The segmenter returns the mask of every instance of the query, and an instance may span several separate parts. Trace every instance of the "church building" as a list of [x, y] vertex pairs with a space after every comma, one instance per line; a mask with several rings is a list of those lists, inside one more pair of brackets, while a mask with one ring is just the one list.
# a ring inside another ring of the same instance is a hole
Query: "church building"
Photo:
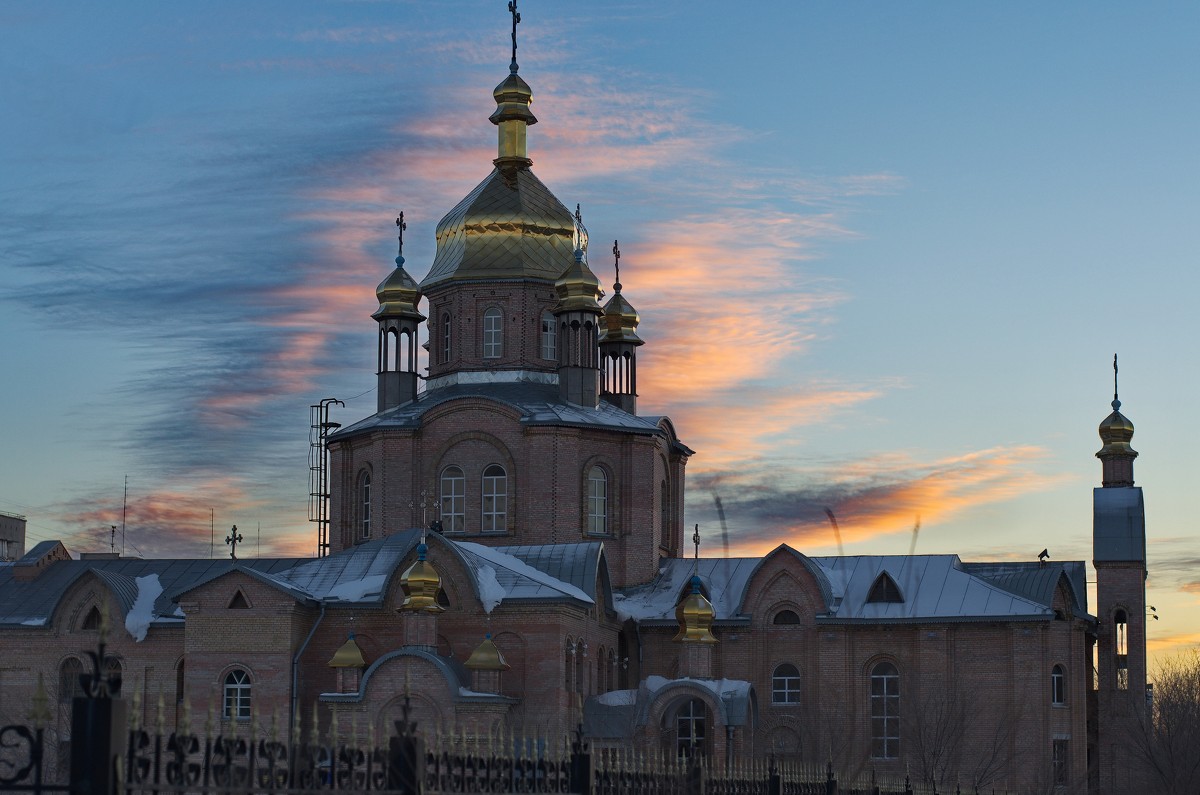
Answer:
[[489, 174], [439, 221], [435, 257], [418, 283], [401, 255], [377, 289], [377, 412], [328, 434], [329, 520], [317, 558], [232, 560], [143, 559], [70, 554], [60, 542], [42, 542], [0, 571], [0, 723], [20, 721], [42, 671], [56, 712], [50, 727], [62, 760], [70, 749], [69, 703], [83, 659], [105, 626], [112, 660], [147, 722], [161, 706], [168, 723], [224, 728], [277, 722], [368, 738], [387, 737], [407, 695], [419, 727], [487, 736], [501, 731], [559, 738], [579, 725], [593, 746], [653, 748], [722, 760], [772, 756], [855, 772], [869, 770], [997, 789], [1107, 793], [1129, 792], [1124, 729], [1146, 707], [1145, 534], [1142, 494], [1133, 479], [1132, 427], [1116, 401], [1100, 427], [1102, 484], [1093, 495], [1097, 605], [1089, 606], [1084, 561], [967, 562], [952, 554], [813, 556], [786, 544], [759, 558], [710, 558], [684, 523], [685, 469], [692, 452], [668, 417], [639, 414], [637, 285], [614, 283], [609, 296], [588, 263], [594, 251], [583, 223], [534, 173], [527, 138], [534, 92], [517, 69], [515, 31], [512, 64], [494, 92], [498, 149]]

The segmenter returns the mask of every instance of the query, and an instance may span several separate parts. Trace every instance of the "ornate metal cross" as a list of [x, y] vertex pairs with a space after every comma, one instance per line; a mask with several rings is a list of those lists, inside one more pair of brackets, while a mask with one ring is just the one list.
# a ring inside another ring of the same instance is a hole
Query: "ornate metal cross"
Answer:
[[395, 223], [398, 229], [398, 235], [399, 249], [398, 254], [402, 257], [403, 247], [403, 234], [407, 227], [404, 218], [404, 214], [402, 210], [396, 219]]
[[517, 42], [516, 38], [517, 26], [521, 21], [521, 16], [517, 9], [517, 4], [516, 0], [511, 0], [508, 4], [508, 9], [512, 16], [512, 65], [516, 65]]
[[238, 528], [235, 524], [231, 529], [231, 533], [225, 539], [225, 543], [230, 546], [230, 555], [232, 560], [237, 560], [236, 553], [236, 546], [244, 540], [242, 535], [238, 532]]

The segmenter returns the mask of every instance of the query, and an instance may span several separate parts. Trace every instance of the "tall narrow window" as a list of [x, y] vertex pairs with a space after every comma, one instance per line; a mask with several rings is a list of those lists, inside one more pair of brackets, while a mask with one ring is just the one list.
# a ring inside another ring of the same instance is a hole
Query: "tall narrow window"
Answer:
[[82, 662], [78, 658], [68, 657], [62, 662], [60, 669], [58, 694], [60, 702], [70, 703], [74, 697], [83, 695], [82, 685], [79, 679], [83, 672]]
[[224, 715], [225, 719], [248, 720], [251, 716], [251, 684], [247, 671], [236, 669], [228, 674], [224, 681]]
[[594, 466], [589, 469], [587, 481], [588, 530], [589, 534], [606, 534], [608, 530], [608, 479], [604, 470], [599, 466]]
[[1055, 665], [1052, 670], [1051, 677], [1051, 685], [1052, 705], [1061, 706], [1066, 704], [1065, 672], [1061, 665]]
[[891, 662], [882, 662], [873, 667], [870, 678], [871, 686], [872, 757], [882, 759], [893, 759], [899, 757], [899, 676], [897, 668]]
[[1054, 739], [1052, 747], [1052, 780], [1055, 786], [1066, 786], [1069, 782], [1069, 741], [1065, 739]]
[[500, 309], [494, 307], [485, 311], [483, 318], [483, 358], [500, 358], [502, 354], [502, 341], [503, 337], [502, 316]]
[[1128, 621], [1126, 612], [1122, 610], [1117, 610], [1114, 615], [1116, 686], [1118, 690], [1127, 690], [1129, 686], [1128, 667]]
[[660, 486], [660, 530], [662, 541], [669, 544], [669, 538], [671, 523], [671, 516], [669, 494], [668, 488], [666, 480], [662, 480]]
[[798, 669], [794, 664], [784, 663], [775, 668], [772, 679], [772, 704], [798, 704], [800, 700], [800, 674]]
[[441, 476], [440, 491], [440, 518], [444, 532], [461, 532], [465, 530], [465, 477], [462, 469], [456, 466], [452, 466], [444, 469]]
[[483, 473], [482, 492], [482, 532], [504, 532], [506, 528], [507, 500], [507, 482], [506, 473], [503, 467], [494, 464], [487, 467]]
[[360, 539], [366, 539], [370, 537], [371, 527], [371, 480], [369, 472], [364, 471], [359, 474], [358, 489], [358, 505], [359, 511], [358, 522]]
[[445, 363], [450, 361], [451, 355], [452, 334], [451, 329], [451, 319], [449, 313], [443, 313], [442, 318], [442, 354], [441, 361]]
[[703, 754], [705, 750], [706, 728], [706, 707], [700, 699], [692, 698], [682, 705], [676, 714], [676, 735], [677, 753], [681, 756], [693, 757], [698, 754]]
[[551, 360], [557, 360], [557, 342], [556, 323], [553, 314], [549, 312], [545, 312], [542, 316], [541, 325], [541, 358]]

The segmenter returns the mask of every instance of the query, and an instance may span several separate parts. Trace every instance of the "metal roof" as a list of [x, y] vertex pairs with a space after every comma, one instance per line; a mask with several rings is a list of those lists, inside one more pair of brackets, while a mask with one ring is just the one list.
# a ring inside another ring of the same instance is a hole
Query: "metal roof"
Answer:
[[366, 418], [330, 434], [329, 440], [333, 441], [370, 430], [394, 428], [419, 428], [424, 414], [436, 407], [453, 400], [473, 398], [494, 401], [508, 406], [521, 413], [521, 424], [597, 428], [649, 435], [665, 435], [657, 417], [642, 417], [629, 413], [606, 401], [600, 401], [596, 409], [562, 402], [557, 385], [526, 382], [456, 384], [426, 391], [416, 400]]

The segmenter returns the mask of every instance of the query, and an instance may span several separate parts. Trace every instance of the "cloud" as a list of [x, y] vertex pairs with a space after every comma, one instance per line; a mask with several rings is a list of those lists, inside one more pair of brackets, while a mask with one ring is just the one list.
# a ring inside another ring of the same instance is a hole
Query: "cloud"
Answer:
[[843, 543], [858, 543], [881, 535], [910, 532], [917, 516], [923, 524], [943, 523], [975, 507], [1008, 499], [1033, 490], [1050, 488], [1060, 480], [1035, 471], [1034, 465], [1045, 453], [1034, 446], [1010, 446], [983, 450], [926, 463], [898, 454], [783, 468], [767, 460], [735, 470], [713, 471], [691, 478], [692, 499], [689, 506], [704, 523], [712, 525], [716, 517], [710, 494], [720, 494], [731, 531], [731, 553], [739, 555], [760, 555], [784, 542], [800, 548], [835, 548], [834, 537], [825, 509], [830, 508], [837, 518]]

